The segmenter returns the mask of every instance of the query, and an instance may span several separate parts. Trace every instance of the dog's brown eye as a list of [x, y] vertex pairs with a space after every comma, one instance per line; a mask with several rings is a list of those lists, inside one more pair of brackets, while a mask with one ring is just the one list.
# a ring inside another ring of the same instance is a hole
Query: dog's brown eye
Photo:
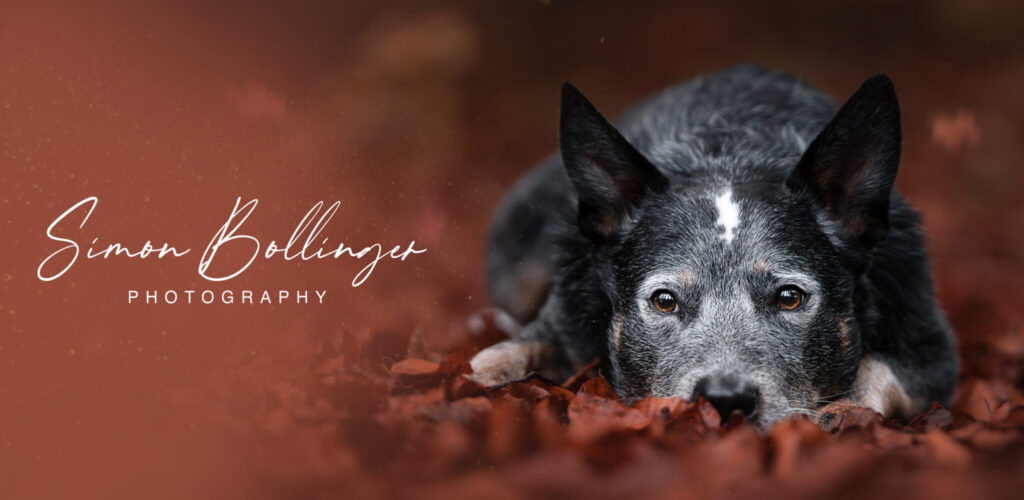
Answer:
[[676, 299], [672, 293], [665, 290], [657, 290], [651, 297], [651, 303], [657, 310], [663, 313], [673, 313], [676, 309], [677, 303]]
[[800, 289], [794, 286], [790, 285], [779, 289], [777, 293], [777, 305], [780, 309], [787, 310], [793, 310], [799, 307], [803, 301], [804, 295]]

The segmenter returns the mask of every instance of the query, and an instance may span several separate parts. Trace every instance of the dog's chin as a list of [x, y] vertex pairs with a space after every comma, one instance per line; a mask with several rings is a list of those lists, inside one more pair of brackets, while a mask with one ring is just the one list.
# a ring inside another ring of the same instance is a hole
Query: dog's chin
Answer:
[[762, 401], [761, 405], [755, 413], [749, 420], [749, 423], [761, 433], [767, 433], [777, 424], [783, 421], [794, 418], [812, 418], [815, 412], [805, 409], [806, 405], [794, 404], [790, 401], [783, 399], [777, 400], [768, 400]]
[[784, 414], [768, 414], [759, 411], [749, 418], [747, 421], [758, 433], [763, 435], [769, 433], [775, 425], [789, 418], [800, 415], [796, 413]]
[[[753, 415], [745, 418], [747, 424], [754, 428], [759, 434], [768, 434], [775, 425], [783, 421], [794, 418], [809, 418], [813, 420], [817, 412], [806, 409], [810, 403], [803, 401], [792, 402], [785, 395], [775, 389], [779, 386], [773, 382], [763, 384], [773, 397], [762, 399], [759, 406]], [[652, 397], [675, 398], [693, 402], [690, 397], [680, 395], [681, 392], [691, 394], [693, 383], [686, 383], [695, 377], [687, 377], [679, 384], [667, 390], [655, 389], [639, 393], [622, 386], [619, 380], [610, 381], [615, 391], [627, 402], [634, 402], [645, 397]]]

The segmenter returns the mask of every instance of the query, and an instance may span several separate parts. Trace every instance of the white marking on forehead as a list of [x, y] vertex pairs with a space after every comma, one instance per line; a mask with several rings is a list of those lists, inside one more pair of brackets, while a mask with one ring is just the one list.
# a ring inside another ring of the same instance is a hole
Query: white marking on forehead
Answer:
[[722, 237], [730, 244], [734, 235], [734, 231], [740, 222], [740, 207], [732, 197], [732, 189], [725, 189], [727, 190], [715, 198], [715, 202], [718, 213], [717, 224], [724, 227], [725, 231]]

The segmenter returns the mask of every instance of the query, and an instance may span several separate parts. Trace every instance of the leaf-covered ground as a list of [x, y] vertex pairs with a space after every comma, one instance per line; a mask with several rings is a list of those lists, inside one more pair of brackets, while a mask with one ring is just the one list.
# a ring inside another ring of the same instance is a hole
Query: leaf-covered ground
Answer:
[[[937, 406], [905, 423], [886, 419], [867, 409], [851, 412], [837, 429], [827, 433], [802, 416], [783, 421], [762, 435], [737, 416], [724, 425], [710, 404], [663, 398], [642, 399], [628, 404], [617, 397], [605, 380], [589, 369], [561, 383], [534, 376], [491, 391], [469, 380], [467, 359], [476, 346], [468, 345], [446, 356], [426, 350], [421, 336], [383, 335], [362, 346], [350, 335], [321, 340], [315, 362], [293, 380], [274, 383], [260, 406], [254, 457], [281, 493], [320, 496], [447, 498], [467, 496], [485, 498], [611, 498], [623, 496], [686, 497], [794, 498], [887, 496], [1013, 498], [1024, 488], [1024, 396], [1006, 381], [970, 378], [961, 382], [951, 409]], [[480, 346], [498, 336], [492, 331], [477, 332], [471, 339]]]

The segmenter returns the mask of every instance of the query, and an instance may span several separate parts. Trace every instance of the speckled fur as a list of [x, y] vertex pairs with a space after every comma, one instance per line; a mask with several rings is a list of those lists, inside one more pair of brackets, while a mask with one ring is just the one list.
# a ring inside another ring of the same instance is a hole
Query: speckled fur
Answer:
[[[955, 340], [933, 298], [928, 261], [916, 214], [892, 187], [900, 150], [899, 110], [887, 77], [870, 78], [838, 116], [832, 100], [797, 77], [746, 64], [669, 88], [623, 114], [614, 130], [572, 86], [564, 90], [561, 131], [562, 154], [545, 161], [515, 186], [496, 213], [487, 267], [493, 301], [526, 325], [520, 339], [550, 343], [563, 361], [562, 374], [599, 356], [603, 372], [621, 396], [691, 396], [699, 377], [730, 372], [758, 384], [760, 395], [753, 421], [762, 427], [791, 414], [811, 414], [831, 402], [872, 391], [855, 385], [862, 360], [869, 355], [876, 373], [880, 362], [887, 369], [890, 394], [893, 382], [913, 404], [902, 414], [920, 409], [932, 401], [948, 402], [956, 376]], [[796, 284], [808, 294], [798, 311], [780, 311], [772, 306], [776, 288]], [[680, 313], [667, 315], [651, 309], [649, 298], [656, 289], [670, 289], [679, 299]], [[726, 239], [718, 213], [724, 202], [735, 203], [740, 219]]]

